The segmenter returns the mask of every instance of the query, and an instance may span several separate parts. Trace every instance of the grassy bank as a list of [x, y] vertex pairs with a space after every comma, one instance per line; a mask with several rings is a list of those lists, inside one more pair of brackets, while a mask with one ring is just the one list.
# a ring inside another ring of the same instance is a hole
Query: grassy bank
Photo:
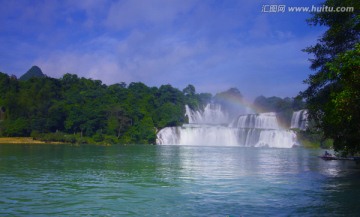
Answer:
[[[41, 141], [37, 140], [35, 140], [31, 137], [0, 137], [0, 144], [48, 144], [48, 142]], [[56, 144], [57, 143], [51, 142], [52, 143]]]
[[106, 135], [96, 134], [92, 137], [86, 137], [79, 134], [66, 134], [61, 132], [51, 133], [39, 133], [35, 131], [29, 137], [0, 137], [0, 144], [78, 144], [76, 145], [86, 144], [105, 145], [120, 144], [119, 140], [114, 136], [110, 136]]

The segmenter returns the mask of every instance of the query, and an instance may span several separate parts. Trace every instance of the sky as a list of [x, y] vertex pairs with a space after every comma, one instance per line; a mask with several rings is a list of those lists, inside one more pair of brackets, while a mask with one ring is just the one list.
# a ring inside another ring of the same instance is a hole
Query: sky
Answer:
[[195, 85], [197, 92], [209, 92], [213, 94], [226, 90], [232, 87], [238, 88], [244, 96], [250, 99], [260, 95], [268, 96], [293, 97], [307, 87], [303, 82], [313, 71], [309, 70], [310, 63], [307, 58], [312, 57], [300, 50], [314, 44], [324, 31], [324, 27], [310, 26], [305, 21], [312, 15], [304, 12], [269, 12], [269, 5], [304, 6], [320, 5], [320, 0], [241, 0], [235, 1], [227, 0], [77, 0], [0, 0], [0, 72], [19, 77], [34, 65], [39, 66], [46, 75], [59, 79], [66, 73], [76, 74], [81, 77], [101, 80], [108, 85], [123, 82], [142, 82], [149, 86], [159, 86], [167, 83], [181, 90], [189, 84]]

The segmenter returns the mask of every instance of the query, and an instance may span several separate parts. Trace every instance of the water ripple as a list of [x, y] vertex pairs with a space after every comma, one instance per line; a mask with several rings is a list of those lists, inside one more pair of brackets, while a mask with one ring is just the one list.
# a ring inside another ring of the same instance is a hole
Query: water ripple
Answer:
[[357, 203], [360, 199], [360, 169], [351, 162], [325, 162], [318, 158], [319, 151], [302, 149], [257, 149], [233, 147], [191, 147], [169, 146], [140, 146], [100, 147], [94, 146], [82, 147], [60, 146], [23, 147], [19, 146], [0, 146], [0, 216], [62, 216], [66, 215], [135, 216], [298, 216], [356, 216], [360, 214]]

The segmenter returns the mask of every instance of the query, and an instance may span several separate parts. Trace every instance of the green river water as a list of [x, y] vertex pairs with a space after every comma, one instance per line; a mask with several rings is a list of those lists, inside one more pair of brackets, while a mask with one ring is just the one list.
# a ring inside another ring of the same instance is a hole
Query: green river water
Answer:
[[317, 157], [324, 151], [300, 148], [282, 149], [230, 147], [178, 146], [157, 146], [143, 145], [113, 146], [107, 147], [91, 145], [80, 146], [62, 145], [0, 145], [0, 216], [360, 216], [360, 167], [351, 161], [324, 161]]

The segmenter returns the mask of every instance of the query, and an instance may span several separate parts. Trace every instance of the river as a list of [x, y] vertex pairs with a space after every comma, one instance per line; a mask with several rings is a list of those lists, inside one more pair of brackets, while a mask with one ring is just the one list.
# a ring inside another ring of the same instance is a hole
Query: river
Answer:
[[107, 216], [282, 216], [360, 216], [360, 167], [353, 162], [339, 161], [324, 161], [318, 158], [323, 151], [299, 148], [261, 148], [186, 146], [165, 146], [135, 145], [106, 147], [91, 145], [78, 146], [64, 145], [0, 145], [0, 216], [79, 216], [84, 215]]

